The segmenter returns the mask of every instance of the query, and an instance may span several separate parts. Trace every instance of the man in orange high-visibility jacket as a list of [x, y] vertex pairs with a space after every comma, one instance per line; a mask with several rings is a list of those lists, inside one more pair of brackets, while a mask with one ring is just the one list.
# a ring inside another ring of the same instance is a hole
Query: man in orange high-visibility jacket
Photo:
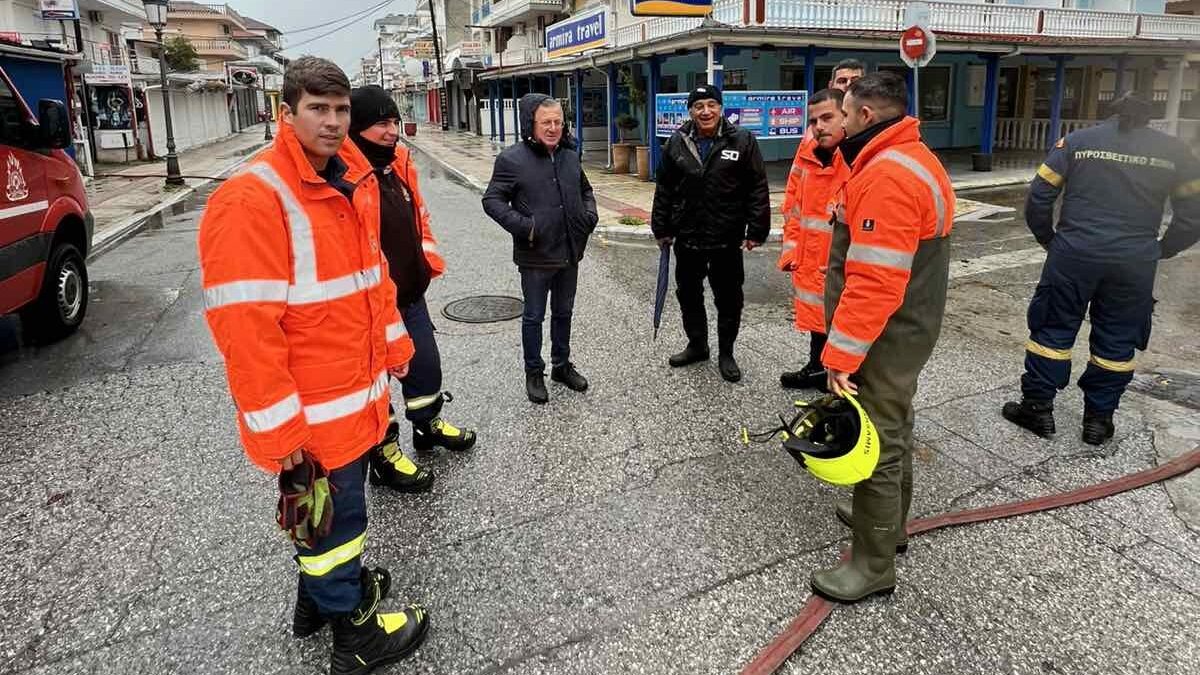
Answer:
[[779, 269], [792, 274], [794, 319], [796, 329], [810, 334], [809, 361], [798, 371], [784, 372], [779, 379], [784, 388], [826, 388], [826, 372], [820, 360], [826, 341], [824, 297], [825, 275], [833, 226], [832, 222], [837, 199], [850, 171], [836, 149], [845, 136], [842, 106], [844, 93], [836, 89], [825, 89], [814, 94], [808, 104], [808, 121], [811, 137], [804, 140], [798, 148], [789, 176], [782, 208], [785, 219], [782, 248], [778, 263]]
[[361, 558], [366, 536], [365, 486], [368, 450], [382, 440], [388, 424], [389, 373], [402, 378], [414, 349], [396, 305], [395, 292], [379, 242], [379, 191], [369, 163], [350, 142], [343, 145], [350, 119], [349, 81], [336, 64], [306, 56], [292, 62], [285, 73], [281, 124], [275, 143], [212, 194], [200, 225], [199, 244], [206, 318], [225, 363], [243, 444], [251, 460], [269, 471], [289, 470], [312, 459], [329, 472], [333, 511], [329, 532], [308, 546], [295, 545], [300, 571], [293, 633], [302, 637], [317, 632], [328, 619], [333, 625], [332, 674], [360, 673], [410, 653], [424, 637], [428, 626], [425, 610], [415, 604], [386, 615], [377, 607], [390, 586], [386, 570], [363, 571]]
[[880, 447], [879, 462], [871, 477], [855, 485], [852, 508], [839, 504], [839, 516], [852, 524], [854, 532], [851, 558], [833, 569], [816, 572], [811, 579], [814, 592], [840, 602], [855, 602], [873, 594], [890, 592], [895, 586], [894, 560], [897, 548], [908, 545], [902, 534], [912, 495], [912, 457], [913, 401], [919, 374], [932, 352], [940, 332], [948, 283], [951, 228], [955, 198], [948, 175], [934, 154], [921, 142], [918, 121], [905, 115], [908, 99], [905, 80], [889, 71], [866, 75], [851, 85], [844, 100], [846, 135], [838, 150], [852, 169], [844, 195], [844, 215], [835, 224], [825, 291], [829, 334], [822, 360], [829, 373], [828, 387], [836, 393], [854, 392], [877, 430]]

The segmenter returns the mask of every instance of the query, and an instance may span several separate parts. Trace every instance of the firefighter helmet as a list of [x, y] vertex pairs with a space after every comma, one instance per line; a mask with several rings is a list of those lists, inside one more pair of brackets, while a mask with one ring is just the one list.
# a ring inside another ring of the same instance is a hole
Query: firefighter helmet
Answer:
[[801, 409], [785, 435], [783, 446], [786, 451], [818, 479], [837, 485], [852, 485], [870, 477], [879, 459], [879, 439], [876, 429], [863, 408], [851, 394], [842, 397], [828, 395], [810, 402], [796, 402]]

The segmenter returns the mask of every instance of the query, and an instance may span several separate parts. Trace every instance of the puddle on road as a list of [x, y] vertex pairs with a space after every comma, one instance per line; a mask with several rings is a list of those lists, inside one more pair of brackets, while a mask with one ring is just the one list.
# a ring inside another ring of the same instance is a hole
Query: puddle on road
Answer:
[[1170, 371], [1139, 373], [1129, 386], [1130, 390], [1136, 391], [1157, 399], [1177, 404], [1195, 410], [1200, 410], [1200, 375], [1183, 371], [1172, 370]]

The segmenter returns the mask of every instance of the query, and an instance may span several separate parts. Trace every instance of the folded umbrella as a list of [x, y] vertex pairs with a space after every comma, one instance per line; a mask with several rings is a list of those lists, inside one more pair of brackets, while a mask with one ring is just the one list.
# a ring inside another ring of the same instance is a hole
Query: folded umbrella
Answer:
[[670, 247], [667, 243], [660, 246], [661, 250], [658, 271], [653, 320], [654, 337], [656, 341], [660, 326], [669, 282], [670, 256]]

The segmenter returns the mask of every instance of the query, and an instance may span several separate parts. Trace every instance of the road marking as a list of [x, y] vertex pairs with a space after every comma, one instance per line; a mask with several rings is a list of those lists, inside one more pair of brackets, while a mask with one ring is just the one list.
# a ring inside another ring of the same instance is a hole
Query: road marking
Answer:
[[966, 260], [952, 260], [950, 267], [950, 279], [957, 279], [995, 271], [1044, 263], [1046, 252], [1040, 247], [1030, 248], [988, 255]]
[[8, 208], [0, 209], [0, 220], [8, 219], [27, 214], [40, 212], [48, 209], [48, 200], [39, 201]]

